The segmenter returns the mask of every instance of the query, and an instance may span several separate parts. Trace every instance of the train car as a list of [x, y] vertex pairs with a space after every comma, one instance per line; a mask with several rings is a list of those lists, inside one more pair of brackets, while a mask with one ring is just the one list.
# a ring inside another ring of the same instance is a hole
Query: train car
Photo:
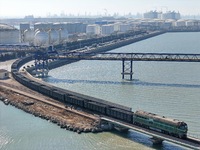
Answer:
[[34, 81], [31, 81], [29, 84], [29, 88], [36, 91], [39, 91], [39, 88], [41, 84]]
[[135, 112], [133, 116], [133, 124], [134, 124], [148, 128], [156, 131], [171, 135], [177, 137], [182, 138], [186, 138], [187, 136], [187, 134], [188, 128], [186, 123], [182, 121], [180, 121], [176, 119], [168, 118], [164, 116], [160, 116], [156, 114], [151, 113], [140, 110], [139, 110]]
[[108, 107], [106, 113], [108, 116], [118, 119], [122, 120], [129, 123], [132, 123], [133, 116], [133, 112], [131, 111], [129, 111], [121, 109], [114, 107]]
[[[51, 88], [48, 87], [48, 86], [41, 84], [37, 84], [38, 88], [38, 91], [43, 94], [49, 96], [51, 92]], [[36, 86], [36, 88], [37, 88], [37, 87]]]
[[19, 79], [23, 77], [20, 73], [16, 72], [12, 72], [13, 78], [18, 81], [21, 80]]
[[75, 95], [79, 97], [81, 97], [86, 100], [93, 101], [94, 102], [103, 104], [107, 106], [113, 107], [124, 110], [129, 111], [133, 110], [131, 109], [133, 108], [128, 107], [118, 104], [114, 103], [101, 99], [97, 98], [82, 94], [69, 91], [67, 92], [70, 92], [71, 95]]
[[19, 82], [25, 86], [29, 87], [30, 82], [31, 80], [27, 78], [22, 75], [20, 76], [19, 74], [18, 77]]
[[84, 99], [73, 95], [69, 95], [65, 94], [65, 102], [68, 103], [82, 107], [84, 107], [84, 104], [85, 100]]
[[55, 99], [59, 100], [60, 102], [64, 102], [65, 100], [65, 93], [59, 90], [51, 88], [51, 91], [50, 96]]
[[94, 111], [98, 113], [104, 114], [105, 116], [106, 112], [107, 105], [101, 104], [103, 103], [99, 103], [92, 101], [85, 101], [84, 106], [84, 108]]

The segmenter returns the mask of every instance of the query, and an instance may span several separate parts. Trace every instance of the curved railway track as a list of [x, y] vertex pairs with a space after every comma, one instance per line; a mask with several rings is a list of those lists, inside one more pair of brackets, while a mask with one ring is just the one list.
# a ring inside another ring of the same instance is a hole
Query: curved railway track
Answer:
[[[58, 102], [53, 100], [50, 98], [35, 92], [36, 91], [29, 90], [28, 88], [24, 87], [22, 87], [15, 85], [3, 82], [0, 82], [0, 86], [4, 86], [3, 87], [16, 93], [32, 99], [45, 103], [49, 105], [51, 105], [58, 108], [75, 113], [75, 114], [83, 116], [91, 119], [97, 120], [101, 119], [96, 115], [90, 114], [74, 109], [69, 108], [71, 107], [66, 107], [66, 105], [59, 103]], [[39, 94], [40, 96], [37, 95]]]

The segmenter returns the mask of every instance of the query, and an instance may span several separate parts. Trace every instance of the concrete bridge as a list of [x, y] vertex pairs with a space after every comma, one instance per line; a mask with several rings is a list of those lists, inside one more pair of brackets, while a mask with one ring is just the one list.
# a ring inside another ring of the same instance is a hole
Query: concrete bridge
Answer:
[[127, 130], [133, 130], [138, 132], [141, 133], [151, 136], [150, 140], [155, 144], [161, 144], [164, 140], [169, 142], [172, 143], [176, 144], [189, 148], [193, 149], [198, 150], [200, 149], [200, 139], [199, 139], [192, 137], [188, 136], [187, 139], [182, 139], [168, 135], [158, 132], [145, 128], [140, 127], [133, 124], [128, 123], [112, 118], [106, 116], [102, 116], [101, 119], [101, 120], [106, 121], [112, 125], [114, 127], [116, 126], [120, 128], [121, 127], [124, 131], [125, 127]]

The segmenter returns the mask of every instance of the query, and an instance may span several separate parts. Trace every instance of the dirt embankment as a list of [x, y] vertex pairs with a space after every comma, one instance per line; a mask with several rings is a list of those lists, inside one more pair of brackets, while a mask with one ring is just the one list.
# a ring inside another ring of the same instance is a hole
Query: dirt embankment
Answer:
[[68, 105], [68, 106], [54, 100], [41, 94], [31, 90], [18, 83], [12, 79], [7, 79], [9, 80], [0, 81], [0, 100], [4, 101], [5, 104], [9, 104], [14, 106], [25, 111], [26, 112], [33, 114], [33, 115], [47, 120], [57, 124], [58, 125], [62, 128], [73, 131], [78, 133], [85, 132], [98, 132], [102, 131], [100, 127], [100, 119], [99, 117], [85, 112], [79, 109], [75, 109], [75, 108]]

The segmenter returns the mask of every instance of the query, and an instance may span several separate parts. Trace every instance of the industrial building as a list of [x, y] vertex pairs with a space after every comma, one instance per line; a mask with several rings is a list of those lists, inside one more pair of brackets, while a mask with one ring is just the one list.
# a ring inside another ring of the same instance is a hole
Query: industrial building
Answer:
[[6, 79], [10, 76], [9, 75], [8, 71], [4, 69], [0, 69], [0, 80]]
[[101, 30], [101, 34], [104, 35], [109, 35], [113, 33], [114, 33], [114, 25], [113, 24], [110, 24], [106, 25], [102, 25]]
[[120, 30], [118, 31], [122, 32], [126, 32], [130, 30], [131, 29], [131, 25], [129, 24], [120, 24]]
[[143, 14], [144, 19], [145, 18], [154, 19], [158, 18], [158, 12], [156, 11], [149, 11], [151, 12], [147, 12]]
[[164, 19], [162, 20], [171, 19], [178, 20], [182, 17], [181, 16], [179, 12], [178, 13], [174, 11], [168, 11], [164, 13], [162, 12], [152, 11], [150, 11], [143, 14], [144, 19], [145, 18], [152, 19]]
[[168, 19], [172, 19], [177, 20], [181, 19], [181, 17], [179, 12], [177, 13], [174, 11], [169, 11], [167, 12], [162, 14], [161, 18], [159, 19], [164, 19], [164, 20]]
[[19, 30], [12, 26], [10, 26], [6, 24], [0, 24], [0, 44], [18, 44], [19, 42]]
[[[115, 33], [124, 33], [134, 29], [160, 30], [184, 29], [200, 29], [200, 20], [186, 20], [180, 19], [180, 13], [172, 12], [170, 11], [165, 13], [153, 11], [151, 11], [144, 14], [144, 16], [149, 18], [138, 19], [114, 20], [107, 21], [103, 20], [94, 22], [90, 24], [88, 24], [81, 22], [59, 22], [55, 23], [41, 22], [35, 23], [31, 29], [30, 24], [26, 23], [20, 24], [20, 41], [23, 43], [28, 43], [31, 45], [42, 46], [46, 46], [60, 44], [69, 41], [79, 40], [90, 37], [97, 36], [101, 36], [99, 35], [106, 36]], [[171, 18], [169, 19], [163, 19], [165, 18]], [[17, 40], [19, 37], [17, 34]]]
[[91, 24], [93, 25], [87, 25], [86, 32], [88, 34], [100, 34], [101, 29], [99, 25], [95, 24]]

